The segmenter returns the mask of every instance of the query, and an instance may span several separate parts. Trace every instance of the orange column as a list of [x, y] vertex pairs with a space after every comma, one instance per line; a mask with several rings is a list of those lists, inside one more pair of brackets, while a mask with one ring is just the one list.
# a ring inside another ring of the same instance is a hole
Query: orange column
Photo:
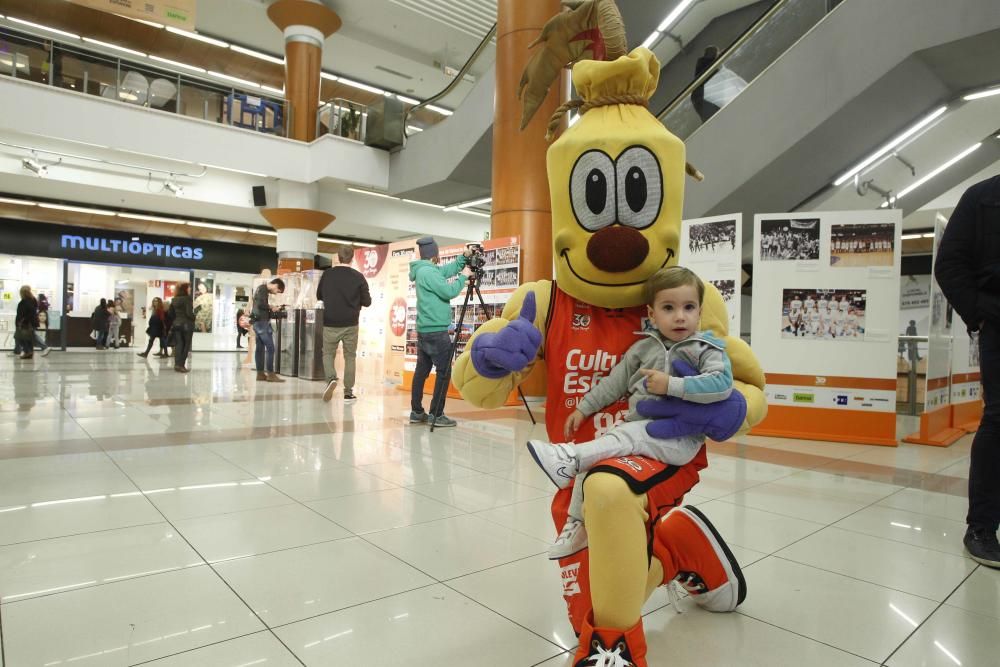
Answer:
[[552, 278], [551, 207], [546, 168], [547, 143], [544, 138], [546, 127], [553, 113], [561, 102], [561, 86], [556, 83], [524, 132], [519, 129], [521, 110], [517, 92], [522, 73], [531, 55], [527, 45], [537, 38], [544, 24], [560, 11], [560, 0], [499, 0], [498, 7], [495, 113], [493, 135], [492, 187], [492, 237], [519, 236], [521, 244], [522, 282]]
[[285, 94], [287, 106], [287, 137], [303, 141], [311, 141], [316, 138], [316, 115], [319, 105], [322, 48], [324, 40], [339, 29], [342, 22], [337, 14], [322, 4], [308, 0], [278, 0], [268, 7], [267, 13], [272, 22], [283, 31], [285, 39]]
[[318, 233], [324, 229], [335, 219], [334, 215], [322, 211], [294, 208], [261, 208], [261, 214], [277, 231], [277, 244], [278, 259], [277, 274], [283, 274], [308, 270], [314, 268], [317, 245]]

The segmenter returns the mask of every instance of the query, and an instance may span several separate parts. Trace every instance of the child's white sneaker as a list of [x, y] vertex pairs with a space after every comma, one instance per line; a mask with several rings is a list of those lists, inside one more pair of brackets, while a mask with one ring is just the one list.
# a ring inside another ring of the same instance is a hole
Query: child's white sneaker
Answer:
[[578, 462], [572, 445], [561, 443], [549, 443], [539, 440], [529, 440], [527, 446], [534, 460], [556, 486], [561, 489], [567, 488], [578, 473]]
[[586, 548], [588, 544], [587, 534], [583, 521], [568, 516], [560, 534], [548, 551], [548, 559], [553, 560], [558, 560], [572, 555]]

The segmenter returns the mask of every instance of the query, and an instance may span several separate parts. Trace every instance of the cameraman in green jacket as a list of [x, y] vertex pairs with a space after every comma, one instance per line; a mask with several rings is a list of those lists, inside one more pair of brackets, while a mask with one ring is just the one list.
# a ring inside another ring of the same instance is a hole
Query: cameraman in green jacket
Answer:
[[[411, 424], [433, 423], [435, 428], [456, 426], [456, 422], [443, 414], [443, 407], [450, 379], [453, 347], [449, 332], [453, 319], [451, 300], [460, 294], [465, 287], [471, 272], [466, 265], [472, 250], [467, 250], [453, 262], [441, 266], [438, 245], [432, 237], [423, 237], [417, 241], [420, 259], [410, 262], [409, 279], [415, 283], [417, 298], [417, 362], [411, 392], [411, 412], [409, 420]], [[433, 365], [436, 373], [435, 387], [429, 413], [424, 411], [422, 402], [424, 386]], [[461, 273], [456, 281], [449, 282], [448, 279]]]

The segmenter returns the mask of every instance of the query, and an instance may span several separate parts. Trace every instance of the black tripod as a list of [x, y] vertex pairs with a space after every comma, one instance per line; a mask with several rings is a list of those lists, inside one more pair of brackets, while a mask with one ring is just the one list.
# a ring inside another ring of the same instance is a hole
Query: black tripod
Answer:
[[[480, 290], [479, 285], [484, 273], [481, 268], [475, 268], [469, 277], [464, 300], [460, 310], [451, 352], [446, 369], [435, 369], [437, 373], [447, 373], [443, 382], [436, 383], [430, 406], [430, 431], [434, 432], [436, 416], [444, 414], [444, 405], [447, 399], [447, 392], [450, 382], [451, 368], [455, 358], [466, 313], [474, 293], [485, 312], [486, 304]], [[537, 423], [522, 391], [518, 387], [518, 393], [528, 413], [533, 425]]]

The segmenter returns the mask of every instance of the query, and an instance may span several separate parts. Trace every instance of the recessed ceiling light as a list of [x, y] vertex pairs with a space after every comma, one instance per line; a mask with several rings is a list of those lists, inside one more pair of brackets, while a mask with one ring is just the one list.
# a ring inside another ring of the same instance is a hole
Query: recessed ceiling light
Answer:
[[321, 72], [320, 76], [322, 77], [320, 78], [326, 79], [332, 81], [338, 81], [339, 77], [333, 74], [326, 72]]
[[940, 116], [947, 110], [947, 106], [942, 106], [931, 113], [883, 146], [860, 163], [855, 166], [841, 176], [834, 182], [834, 186], [839, 186], [848, 181], [867, 167], [896, 147]]
[[204, 163], [203, 166], [208, 167], [215, 169], [237, 173], [258, 177], [263, 178], [267, 178], [267, 175], [262, 173], [252, 172], [239, 169], [225, 167], [212, 164], [208, 163]]
[[186, 37], [192, 39], [224, 48], [229, 48], [230, 45], [224, 41], [204, 36], [194, 32], [187, 31], [171, 26], [167, 26], [166, 30], [171, 33]]
[[396, 94], [397, 99], [407, 104], [416, 105], [420, 103], [419, 100], [402, 95]]
[[187, 221], [187, 225], [190, 226], [206, 228], [225, 231], [244, 232], [244, 233], [248, 231], [247, 227], [196, 221]]
[[429, 207], [437, 209], [443, 209], [445, 206], [436, 204], [408, 199], [402, 199], [403, 202], [413, 204]]
[[274, 95], [284, 96], [285, 92], [283, 89], [279, 89], [261, 84], [261, 89], [276, 94]]
[[162, 24], [138, 18], [126, 16], [119, 14], [114, 15], [149, 26], [160, 29], [166, 27]]
[[248, 227], [247, 230], [249, 233], [254, 234], [272, 236], [277, 236], [277, 232], [275, 230], [259, 228], [252, 227]]
[[177, 224], [182, 225], [186, 223], [186, 220], [174, 218], [170, 218], [159, 216], [154, 216], [150, 215], [119, 212], [118, 217], [170, 224]]
[[[968, 148], [924, 176], [909, 186], [900, 191], [893, 199], [893, 202], [905, 196], [915, 190], [922, 185], [969, 155], [981, 147], [982, 143], [980, 142]], [[887, 208], [888, 202], [884, 202], [879, 208]]]
[[348, 187], [347, 189], [348, 191], [387, 199], [397, 200], [400, 198], [387, 194], [373, 191], [358, 189], [359, 188]]
[[54, 28], [48, 26], [17, 18], [10, 16], [6, 16], [7, 20], [38, 29], [50, 32], [74, 39], [80, 39], [79, 35], [66, 31]]
[[67, 205], [44, 203], [38, 203], [39, 207], [50, 209], [83, 213], [101, 216], [115, 216], [116, 212], [100, 209], [99, 209]]
[[85, 36], [81, 38], [85, 42], [95, 44], [107, 48], [127, 53], [141, 57], [146, 57], [147, 54], [139, 51], [94, 39]]
[[284, 65], [285, 63], [284, 59], [280, 58], [264, 53], [233, 44], [229, 48], [233, 51], [254, 57], [265, 61], [274, 63], [275, 64]]
[[480, 199], [468, 201], [463, 203], [457, 204], [455, 208], [466, 208], [473, 207], [492, 202], [492, 197], [486, 197]]
[[662, 33], [655, 31], [650, 34], [642, 44], [643, 47], [648, 48], [656, 41], [659, 39]]
[[430, 110], [445, 116], [451, 116], [453, 113], [453, 111], [434, 105], [427, 105], [426, 108]]
[[1000, 87], [982, 91], [972, 94], [963, 97], [964, 100], [969, 101], [1000, 95]]
[[193, 66], [188, 64], [154, 55], [150, 55], [149, 58], [153, 60], [194, 71], [205, 74], [206, 70], [200, 67]]
[[356, 88], [381, 95], [387, 92], [377, 87], [340, 77], [339, 81], [344, 84]]
[[248, 87], [261, 88], [260, 84], [236, 77], [218, 72], [212, 71], [208, 71], [209, 75], [225, 80], [231, 81]]
[[682, 0], [674, 10], [670, 12], [670, 13], [657, 28], [657, 32], [663, 33], [667, 31], [679, 18], [684, 11], [692, 4], [693, 0]]
[[37, 202], [28, 200], [14, 199], [12, 198], [0, 197], [0, 203], [29, 206], [33, 206], [37, 205]]

